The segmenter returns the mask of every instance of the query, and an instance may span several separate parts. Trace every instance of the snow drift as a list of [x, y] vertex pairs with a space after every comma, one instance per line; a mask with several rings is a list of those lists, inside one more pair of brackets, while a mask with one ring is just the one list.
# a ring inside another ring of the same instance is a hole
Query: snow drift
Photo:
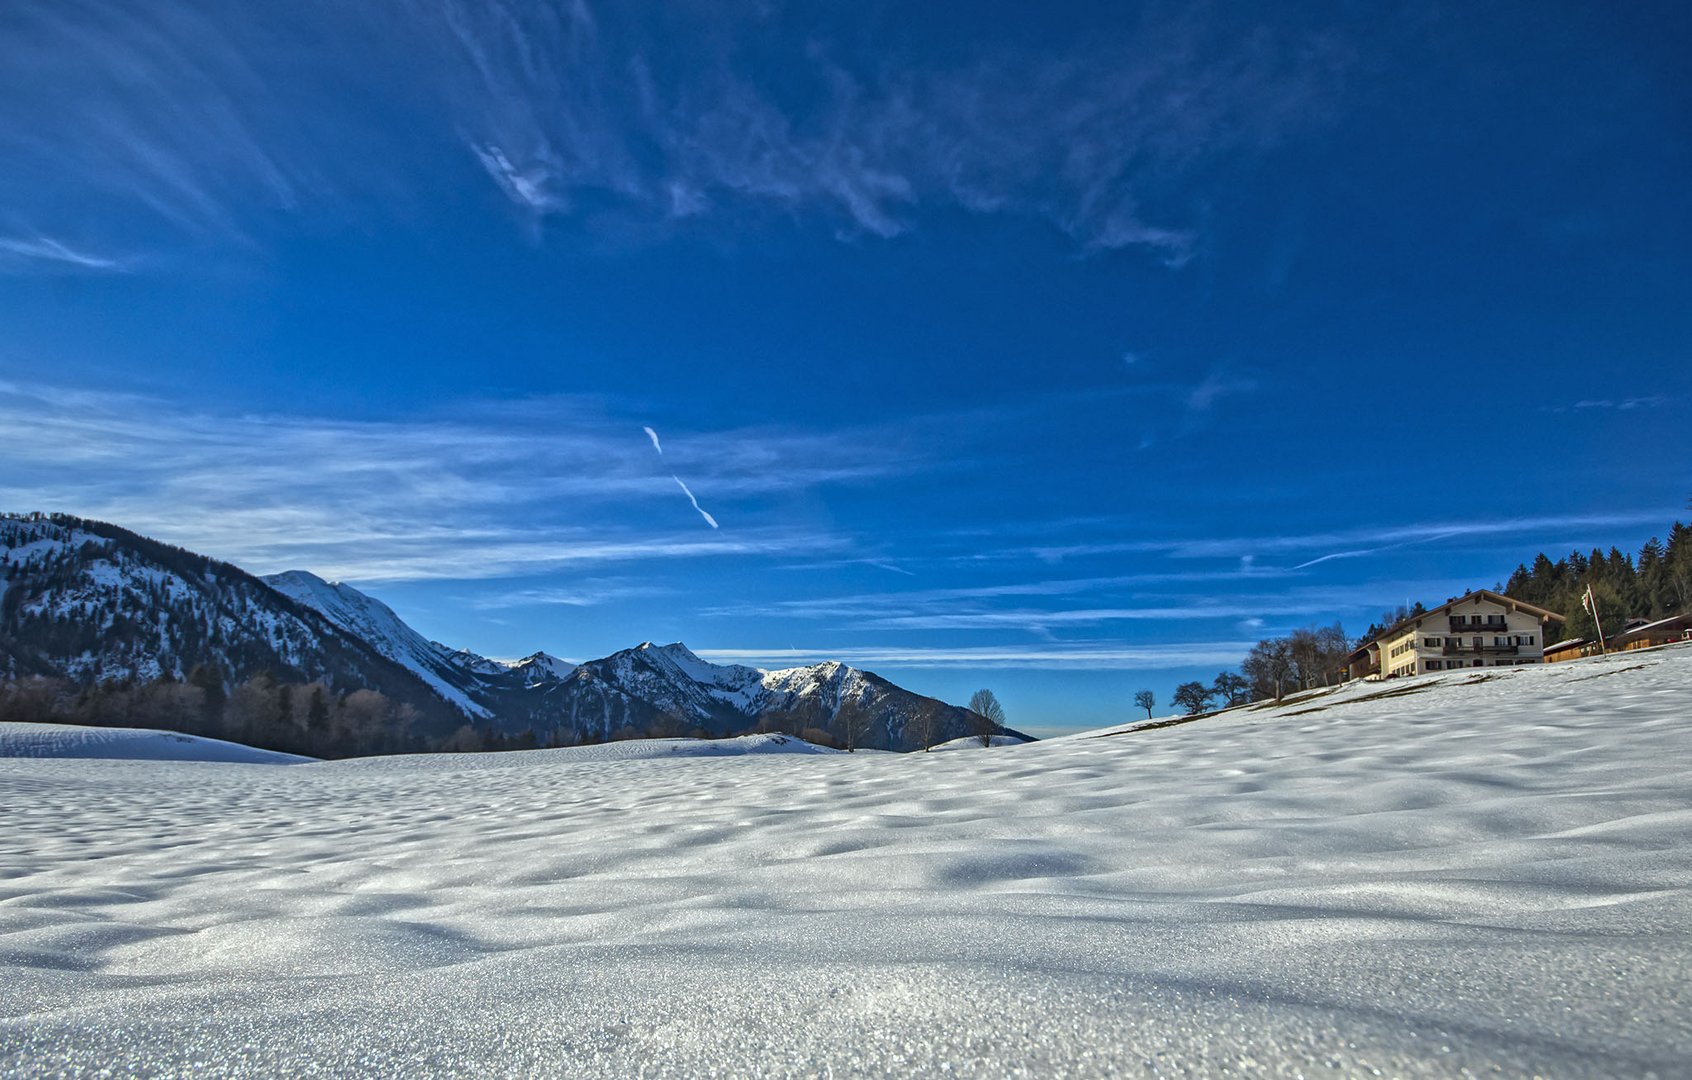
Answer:
[[255, 748], [226, 741], [157, 730], [7, 722], [0, 722], [0, 757], [105, 759], [262, 764], [297, 764], [314, 759]]

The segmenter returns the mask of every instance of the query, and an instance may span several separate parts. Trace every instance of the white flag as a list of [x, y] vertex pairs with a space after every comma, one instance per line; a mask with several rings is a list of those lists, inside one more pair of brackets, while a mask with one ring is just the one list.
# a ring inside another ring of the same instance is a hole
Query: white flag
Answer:
[[1591, 586], [1589, 584], [1583, 594], [1581, 601], [1583, 608], [1589, 613], [1594, 613], [1594, 600], [1592, 594]]

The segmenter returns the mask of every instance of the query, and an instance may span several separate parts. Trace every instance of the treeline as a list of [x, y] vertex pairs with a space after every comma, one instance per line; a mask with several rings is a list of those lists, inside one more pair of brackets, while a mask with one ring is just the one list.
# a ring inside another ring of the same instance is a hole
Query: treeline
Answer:
[[[577, 745], [601, 740], [560, 731], [543, 738], [531, 729], [509, 734], [468, 724], [442, 736], [420, 730], [418, 710], [367, 688], [339, 694], [321, 682], [280, 682], [266, 674], [244, 681], [226, 692], [215, 673], [200, 667], [187, 680], [115, 681], [86, 685], [63, 679], [38, 676], [0, 681], [0, 722], [54, 723], [86, 726], [149, 728], [230, 741], [269, 750], [327, 759], [408, 753], [509, 751]], [[611, 740], [693, 735], [702, 738], [706, 733], [669, 721], [646, 728], [623, 727], [611, 732]]]
[[[555, 748], [639, 739], [724, 737], [673, 716], [656, 716], [649, 723], [619, 725], [606, 735], [557, 729], [543, 735], [532, 729], [509, 733], [467, 723], [444, 735], [429, 734], [416, 709], [368, 688], [340, 694], [321, 682], [284, 682], [264, 674], [225, 690], [213, 669], [201, 666], [187, 680], [115, 681], [86, 685], [62, 678], [35, 676], [0, 681], [0, 721], [156, 729], [235, 742], [262, 749], [327, 759], [410, 753], [473, 753]], [[834, 725], [798, 713], [765, 716], [751, 731], [790, 734], [817, 744], [850, 750], [862, 745], [870, 720], [862, 709], [846, 707]], [[938, 717], [925, 714], [918, 721], [935, 737], [950, 730]]]
[[[1227, 708], [1261, 700], [1280, 700], [1286, 693], [1328, 685], [1339, 680], [1351, 646], [1339, 623], [1329, 626], [1297, 629], [1287, 636], [1260, 640], [1250, 651], [1237, 672], [1223, 671], [1210, 684], [1194, 681], [1179, 684], [1174, 693], [1174, 703], [1192, 716], [1214, 708]], [[1141, 691], [1135, 702], [1150, 712], [1153, 702], [1149, 691]]]
[[1606, 635], [1618, 633], [1629, 618], [1658, 619], [1692, 611], [1692, 527], [1675, 521], [1665, 542], [1653, 536], [1634, 557], [1612, 546], [1607, 553], [1595, 548], [1587, 554], [1576, 550], [1554, 561], [1542, 551], [1530, 564], [1519, 565], [1501, 590], [1506, 595], [1565, 615], [1564, 637], [1596, 639], [1597, 627], [1580, 600], [1590, 585]]
[[264, 749], [319, 758], [339, 758], [404, 753], [504, 751], [565, 744], [556, 740], [543, 744], [533, 730], [509, 735], [468, 725], [442, 737], [419, 731], [417, 710], [368, 688], [339, 694], [321, 682], [279, 682], [265, 674], [225, 690], [216, 678], [198, 668], [189, 680], [119, 681], [83, 685], [64, 679], [39, 676], [0, 681], [0, 722], [53, 723], [88, 726], [149, 728], [230, 741]]
[[426, 751], [443, 740], [426, 738], [414, 732], [417, 716], [412, 706], [394, 702], [378, 692], [364, 688], [340, 695], [321, 683], [278, 682], [266, 674], [238, 684], [226, 692], [217, 677], [197, 668], [189, 680], [115, 681], [85, 685], [59, 678], [36, 676], [0, 682], [0, 721], [150, 728], [231, 741], [269, 750], [325, 758]]

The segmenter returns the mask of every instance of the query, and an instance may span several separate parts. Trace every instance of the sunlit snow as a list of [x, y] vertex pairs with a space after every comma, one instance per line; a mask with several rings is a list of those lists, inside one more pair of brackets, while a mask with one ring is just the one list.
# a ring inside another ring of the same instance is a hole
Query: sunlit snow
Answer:
[[8, 758], [0, 773], [0, 1073], [591, 1075], [1383, 1075], [1683, 1075], [1692, 1054], [1692, 775], [1692, 648], [1598, 660], [1370, 684], [1155, 730], [944, 754], [752, 753], [701, 758], [686, 741], [516, 754], [398, 758], [289, 766]]

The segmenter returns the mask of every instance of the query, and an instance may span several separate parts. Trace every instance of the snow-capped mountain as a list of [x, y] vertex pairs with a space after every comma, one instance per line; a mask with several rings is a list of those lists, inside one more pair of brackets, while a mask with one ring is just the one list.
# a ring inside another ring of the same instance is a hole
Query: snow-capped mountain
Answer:
[[227, 687], [265, 673], [278, 681], [320, 682], [342, 693], [367, 688], [415, 709], [424, 729], [449, 730], [463, 722], [463, 711], [354, 630], [349, 630], [236, 567], [134, 534], [112, 525], [65, 516], [0, 516], [0, 677], [53, 676], [84, 685], [208, 678]]
[[267, 584], [300, 603], [315, 610], [343, 630], [364, 640], [375, 650], [409, 670], [472, 720], [494, 721], [496, 726], [510, 728], [510, 723], [498, 723], [501, 718], [516, 715], [529, 716], [533, 691], [554, 685], [575, 670], [575, 665], [540, 651], [515, 661], [496, 660], [429, 640], [405, 623], [390, 607], [348, 584], [326, 581], [311, 572], [294, 570], [263, 577]]
[[476, 674], [496, 676], [510, 666], [467, 649], [454, 649], [438, 642], [429, 643], [446, 658], [454, 666]]
[[465, 723], [511, 736], [531, 731], [538, 743], [582, 743], [622, 738], [781, 732], [855, 748], [914, 749], [969, 734], [972, 714], [835, 661], [779, 671], [707, 663], [681, 644], [646, 644], [577, 666], [542, 651], [506, 662], [428, 640], [385, 604], [348, 585], [296, 570], [258, 579], [232, 566], [106, 524], [59, 515], [0, 516], [0, 678], [47, 674], [79, 684], [214, 677], [228, 687], [265, 674], [278, 682], [321, 683], [340, 695], [367, 688], [416, 710], [420, 730], [446, 734]]
[[545, 696], [545, 713], [561, 729], [585, 739], [625, 736], [722, 735], [750, 731], [776, 731], [830, 740], [852, 748], [915, 749], [969, 733], [971, 715], [966, 710], [907, 691], [875, 675], [835, 662], [775, 671], [705, 662], [680, 642], [659, 646], [649, 642], [585, 664]]
[[[307, 571], [295, 570], [261, 577], [266, 584], [299, 603], [314, 610], [345, 631], [362, 639], [377, 651], [416, 674], [440, 696], [474, 718], [489, 718], [493, 712], [478, 699], [476, 672], [469, 664], [454, 663], [449, 649], [428, 640], [401, 620], [387, 605], [346, 584], [329, 582]], [[496, 665], [492, 674], [505, 671]]]
[[733, 735], [759, 730], [804, 733], [855, 746], [895, 749], [919, 748], [931, 736], [935, 742], [969, 733], [968, 712], [904, 690], [883, 679], [836, 662], [770, 672], [739, 665], [714, 665], [701, 659], [680, 642], [662, 646], [649, 643], [577, 666], [540, 651], [516, 661], [496, 660], [426, 640], [384, 604], [348, 585], [326, 582], [307, 571], [290, 571], [263, 579], [408, 668], [468, 713], [508, 733], [533, 730], [539, 741], [585, 742], [632, 736]]
[[576, 669], [577, 665], [541, 651], [514, 661], [490, 661], [521, 678], [526, 686], [533, 687], [564, 679]]

